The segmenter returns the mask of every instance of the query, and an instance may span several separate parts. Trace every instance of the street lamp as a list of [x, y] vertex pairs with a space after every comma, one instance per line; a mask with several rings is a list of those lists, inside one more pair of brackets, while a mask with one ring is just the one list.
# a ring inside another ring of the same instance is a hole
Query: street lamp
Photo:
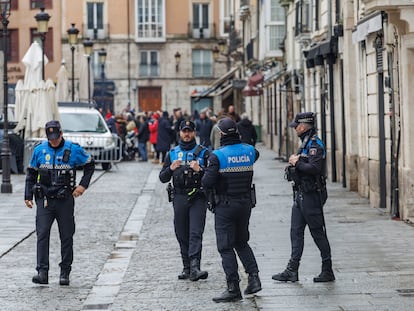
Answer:
[[105, 78], [105, 65], [107, 54], [106, 50], [103, 48], [101, 48], [98, 52], [99, 62], [101, 66], [101, 79], [104, 80]]
[[93, 44], [94, 44], [92, 40], [89, 39], [91, 38], [85, 38], [87, 39], [83, 41], [84, 51], [87, 58], [88, 72], [88, 103], [92, 102], [91, 101], [91, 95], [90, 74], [90, 59], [93, 49]]
[[75, 23], [72, 23], [70, 28], [67, 30], [68, 37], [68, 41], [71, 47], [72, 63], [72, 102], [74, 102], [75, 91], [74, 72], [74, 57], [75, 45], [76, 45], [78, 41], [78, 37], [79, 31], [75, 26]]
[[40, 8], [41, 11], [37, 14], [36, 13], [35, 18], [37, 22], [37, 32], [40, 34], [42, 43], [42, 80], [45, 80], [44, 55], [45, 41], [45, 37], [48, 30], [48, 22], [51, 16], [46, 12], [44, 7]]
[[3, 67], [3, 86], [4, 103], [3, 107], [4, 111], [3, 139], [1, 155], [2, 161], [2, 176], [1, 193], [12, 193], [12, 186], [10, 180], [10, 159], [11, 153], [9, 141], [8, 126], [8, 88], [7, 65], [8, 49], [7, 34], [8, 19], [10, 15], [10, 0], [0, 0], [1, 19], [3, 26], [3, 54], [4, 58]]

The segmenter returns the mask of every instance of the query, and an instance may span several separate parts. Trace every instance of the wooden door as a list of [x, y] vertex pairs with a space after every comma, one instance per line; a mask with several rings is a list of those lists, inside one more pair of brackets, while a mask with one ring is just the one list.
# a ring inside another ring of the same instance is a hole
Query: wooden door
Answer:
[[138, 89], [139, 95], [138, 93], [139, 106], [140, 110], [145, 112], [162, 110], [161, 109], [162, 105], [162, 88], [160, 87], [141, 87]]

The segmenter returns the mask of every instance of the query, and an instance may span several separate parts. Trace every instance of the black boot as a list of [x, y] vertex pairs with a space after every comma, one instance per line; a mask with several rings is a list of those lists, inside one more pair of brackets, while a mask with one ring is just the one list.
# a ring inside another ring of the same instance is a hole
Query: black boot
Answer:
[[222, 302], [232, 302], [241, 300], [242, 298], [239, 286], [239, 281], [227, 281], [227, 290], [222, 293], [221, 296], [215, 297], [212, 300], [217, 303]]
[[332, 262], [329, 258], [329, 260], [324, 260], [322, 263], [322, 270], [319, 276], [315, 277], [313, 280], [315, 282], [331, 282], [335, 280], [335, 277], [332, 268]]
[[61, 271], [60, 275], [59, 284], [63, 286], [68, 286], [70, 282], [69, 277], [69, 272], [65, 271]]
[[181, 273], [181, 274], [178, 275], [178, 279], [182, 280], [189, 279], [190, 275], [190, 268], [186, 267], [184, 267]]
[[286, 269], [282, 272], [278, 274], [273, 275], [272, 278], [274, 280], [286, 282], [289, 281], [294, 282], [298, 281], [298, 272], [299, 262], [290, 259]]
[[32, 281], [33, 283], [40, 284], [48, 284], [48, 272], [46, 271], [39, 271], [37, 275], [33, 276]]
[[206, 271], [201, 271], [200, 268], [200, 260], [196, 258], [195, 258], [191, 260], [190, 265], [190, 280], [193, 281], [197, 281], [200, 279], [207, 279], [208, 275], [208, 272]]
[[261, 287], [261, 283], [258, 273], [250, 273], [248, 277], [248, 283], [246, 288], [244, 292], [245, 295], [252, 294], [253, 294], [260, 291], [262, 289]]

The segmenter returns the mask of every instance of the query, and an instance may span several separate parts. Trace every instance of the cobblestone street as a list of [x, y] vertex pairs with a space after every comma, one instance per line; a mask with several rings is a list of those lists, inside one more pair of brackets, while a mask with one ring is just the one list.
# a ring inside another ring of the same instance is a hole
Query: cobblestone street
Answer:
[[[284, 163], [275, 159], [275, 153], [259, 145], [261, 156], [255, 167], [255, 181], [258, 201], [251, 218], [251, 245], [257, 257], [263, 290], [255, 295], [236, 303], [216, 304], [210, 299], [225, 290], [225, 280], [215, 240], [213, 215], [208, 211], [203, 247], [202, 268], [210, 273], [208, 279], [195, 282], [178, 280], [177, 275], [182, 269], [178, 246], [173, 229], [173, 210], [167, 200], [165, 186], [158, 181], [159, 165], [133, 162], [122, 162], [107, 173], [97, 170], [92, 184], [83, 197], [76, 200], [76, 231], [74, 241], [74, 260], [69, 287], [58, 286], [60, 248], [56, 223], [52, 231], [50, 259], [49, 285], [39, 286], [31, 282], [36, 263], [36, 236], [34, 232], [35, 210], [25, 208], [23, 202], [24, 175], [12, 175], [13, 194], [0, 194], [0, 270], [3, 280], [0, 290], [0, 310], [285, 310], [412, 310], [414, 290], [414, 228], [402, 222], [390, 220], [389, 215], [378, 209], [369, 207], [367, 200], [342, 188], [340, 184], [328, 184], [329, 197], [325, 209], [328, 236], [332, 247], [336, 283], [316, 284], [311, 280], [320, 272], [320, 254], [306, 230], [305, 249], [299, 272], [299, 283], [280, 283], [272, 280], [271, 275], [284, 269], [289, 258], [290, 250], [289, 230], [290, 226], [291, 192], [290, 185], [283, 178]], [[246, 276], [242, 270], [241, 289], [246, 287]]]

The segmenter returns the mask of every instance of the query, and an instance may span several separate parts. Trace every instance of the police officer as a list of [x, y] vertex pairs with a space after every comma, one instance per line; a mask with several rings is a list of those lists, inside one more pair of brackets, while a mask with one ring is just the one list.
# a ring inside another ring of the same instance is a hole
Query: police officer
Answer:
[[[69, 285], [69, 276], [73, 259], [73, 236], [75, 231], [74, 212], [74, 198], [82, 195], [89, 184], [94, 171], [94, 162], [92, 157], [84, 151], [82, 147], [62, 137], [63, 133], [59, 121], [53, 120], [46, 123], [45, 129], [48, 140], [37, 145], [34, 150], [27, 170], [25, 192], [25, 203], [28, 208], [32, 208], [34, 195], [37, 208], [36, 213], [37, 255], [37, 275], [33, 276], [32, 281], [38, 284], [48, 284], [50, 230], [53, 222], [56, 218], [58, 226], [61, 243], [61, 252], [62, 260], [60, 264], [60, 285]], [[77, 166], [83, 166], [84, 172], [80, 183], [76, 187], [76, 170]]]
[[323, 143], [317, 135], [315, 127], [315, 115], [313, 112], [297, 113], [294, 121], [289, 126], [295, 128], [297, 134], [301, 141], [301, 146], [298, 153], [290, 156], [287, 171], [288, 180], [292, 180], [294, 203], [292, 208], [291, 221], [291, 257], [286, 269], [282, 272], [272, 276], [272, 279], [280, 281], [289, 281], [294, 282], [298, 281], [298, 270], [304, 246], [304, 231], [307, 224], [311, 234], [315, 243], [319, 249], [322, 259], [322, 272], [312, 280], [315, 282], [330, 282], [336, 280], [332, 269], [331, 250], [329, 242], [327, 237], [323, 212], [323, 206], [327, 198], [325, 181], [326, 169], [326, 151]]
[[208, 278], [208, 272], [200, 270], [200, 264], [202, 249], [202, 240], [205, 224], [207, 205], [205, 195], [200, 189], [203, 170], [209, 155], [207, 148], [196, 144], [195, 135], [195, 124], [191, 121], [181, 121], [179, 128], [179, 133], [180, 139], [177, 146], [170, 150], [165, 159], [164, 165], [160, 172], [159, 177], [160, 181], [164, 183], [168, 182], [172, 179], [174, 188], [170, 190], [169, 196], [173, 203], [174, 213], [174, 225], [176, 237], [179, 243], [183, 266], [182, 272], [178, 277], [179, 280], [188, 279], [195, 281]]
[[238, 264], [236, 257], [236, 252], [248, 274], [248, 285], [244, 292], [246, 295], [255, 293], [261, 290], [261, 284], [258, 273], [258, 266], [253, 252], [248, 243], [249, 239], [249, 221], [256, 196], [252, 192], [253, 165], [259, 156], [259, 152], [252, 146], [241, 142], [236, 123], [229, 117], [219, 120], [217, 126], [221, 134], [220, 143], [221, 147], [213, 152], [208, 160], [208, 165], [201, 182], [208, 192], [215, 189], [216, 205], [214, 210], [214, 202], [209, 202], [215, 214], [215, 230], [218, 250], [222, 258], [222, 265], [227, 279], [227, 290], [212, 300], [216, 302], [230, 302], [242, 299], [239, 284]]

